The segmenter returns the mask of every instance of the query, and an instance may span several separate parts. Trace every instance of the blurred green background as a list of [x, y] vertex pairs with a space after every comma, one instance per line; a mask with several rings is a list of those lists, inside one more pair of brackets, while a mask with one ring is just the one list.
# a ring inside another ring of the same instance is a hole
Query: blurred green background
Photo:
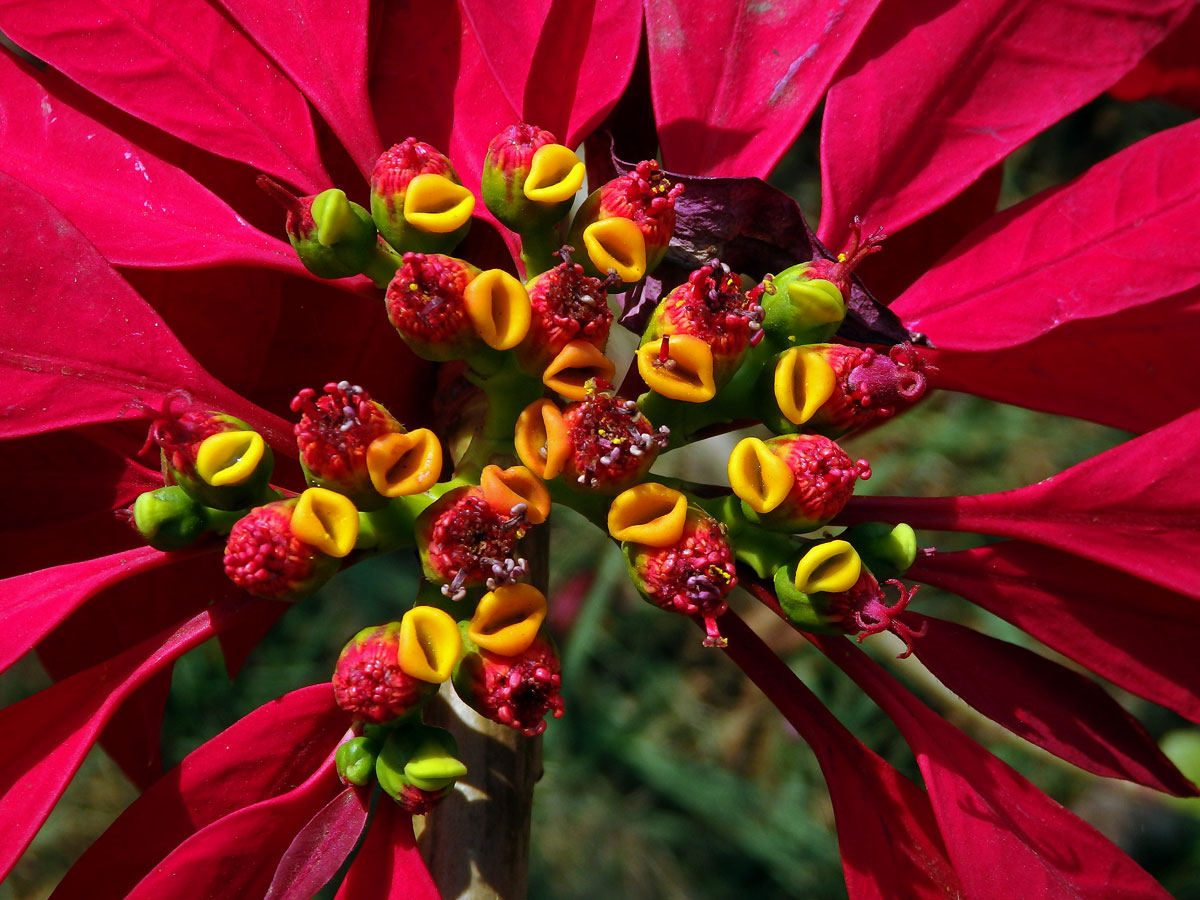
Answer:
[[[535, 797], [531, 898], [538, 898], [836, 898], [845, 896], [829, 798], [813, 756], [778, 714], [721, 653], [703, 650], [693, 624], [653, 608], [632, 595], [615, 547], [567, 511], [554, 521], [552, 618], [563, 648], [565, 718], [550, 725], [544, 744], [545, 773]], [[908, 415], [848, 445], [850, 453], [870, 459], [875, 475], [859, 492], [926, 495], [983, 493], [1031, 484], [1123, 441], [1126, 434], [955, 394], [936, 394]], [[227, 681], [216, 646], [203, 646], [177, 663], [163, 746], [170, 764], [253, 708], [288, 690], [328, 678], [343, 636], [393, 617], [412, 597], [416, 572], [408, 559], [379, 559], [345, 572], [323, 592], [303, 602], [276, 627], [232, 685]], [[1081, 773], [976, 715], [938, 685], [916, 659], [895, 662], [898, 642], [884, 635], [867, 641], [864, 647], [940, 712], [1121, 845], [1182, 900], [1200, 895], [1200, 801], [1171, 801], [1146, 790]], [[1075, 176], [1093, 163], [1146, 135], [1190, 118], [1181, 111], [1158, 103], [1124, 104], [1102, 97], [1017, 152], [1006, 166], [1002, 207]], [[95, 751], [24, 858], [0, 888], [0, 900], [44, 899], [72, 861], [136, 794], [104, 754]], [[743, 597], [734, 605], [853, 733], [910, 777], [920, 780], [913, 758], [893, 726], [848, 680], [783, 625]], [[1113, 688], [1114, 694], [1186, 763], [1195, 778], [1200, 737], [1183, 719]], [[799, 198], [814, 222], [819, 204], [814, 124], [781, 166], [774, 181]], [[1056, 656], [1012, 627], [954, 597], [923, 587], [916, 606]], [[729, 437], [672, 454], [671, 467], [696, 479], [722, 482]], [[25, 659], [0, 684], [0, 700], [8, 704], [48, 683], [32, 658]], [[965, 545], [962, 536], [922, 534], [923, 543], [949, 548]]]

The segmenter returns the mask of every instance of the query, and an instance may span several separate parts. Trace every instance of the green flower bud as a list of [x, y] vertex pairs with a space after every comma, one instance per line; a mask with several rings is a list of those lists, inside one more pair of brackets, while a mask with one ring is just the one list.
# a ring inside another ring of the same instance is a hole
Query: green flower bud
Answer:
[[360, 786], [368, 784], [373, 776], [380, 747], [376, 742], [366, 737], [357, 737], [340, 745], [335, 752], [335, 763], [339, 776], [344, 783]]
[[208, 529], [205, 507], [191, 497], [178, 485], [171, 485], [141, 494], [133, 504], [133, 525], [151, 547], [166, 552], [183, 549], [198, 540]]

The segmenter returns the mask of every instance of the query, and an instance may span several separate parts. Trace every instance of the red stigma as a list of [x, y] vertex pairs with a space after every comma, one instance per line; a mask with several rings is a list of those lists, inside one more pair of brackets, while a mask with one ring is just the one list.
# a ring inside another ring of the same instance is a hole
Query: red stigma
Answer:
[[648, 471], [659, 451], [666, 445], [669, 434], [664, 430], [655, 431], [652, 425], [638, 409], [634, 401], [619, 398], [603, 383], [582, 401], [570, 404], [564, 411], [572, 452], [564, 468], [564, 478], [582, 488], [611, 492], [622, 489]]
[[882, 587], [872, 574], [864, 569], [855, 585], [846, 592], [829, 595], [833, 603], [830, 612], [840, 617], [842, 626], [849, 635], [857, 635], [860, 644], [865, 637], [889, 630], [905, 643], [905, 651], [897, 657], [903, 659], [911, 655], [913, 648], [913, 640], [924, 635], [925, 625], [915, 631], [906, 624], [898, 619], [918, 590], [918, 586], [910, 587], [895, 579], [888, 579], [883, 583], [897, 589], [899, 596], [895, 603], [889, 605]]
[[833, 283], [845, 298], [849, 296], [851, 275], [857, 266], [868, 256], [881, 250], [881, 244], [887, 237], [881, 227], [864, 239], [862, 235], [862, 220], [856, 216], [850, 226], [850, 239], [845, 251], [841, 253], [836, 261], [819, 257], [814, 260], [808, 271], [811, 277], [824, 279]]
[[233, 425], [211, 412], [196, 406], [190, 394], [180, 388], [165, 394], [160, 414], [152, 420], [145, 442], [138, 455], [145, 453], [155, 444], [163, 453], [170, 467], [181, 472], [190, 472], [194, 466], [197, 448], [208, 436], [233, 429]]
[[404, 339], [432, 345], [446, 344], [461, 340], [473, 334], [464, 298], [466, 288], [476, 273], [473, 268], [451, 257], [410, 252], [404, 254], [402, 265], [397, 271], [386, 292], [386, 306], [389, 319]]
[[892, 346], [886, 355], [871, 348], [861, 348], [844, 345], [831, 345], [822, 352], [827, 363], [833, 368], [837, 381], [836, 390], [820, 411], [822, 419], [827, 420], [841, 433], [857, 430], [893, 416], [897, 411], [917, 401], [927, 389], [929, 376], [937, 374], [937, 368], [925, 360], [910, 342]]

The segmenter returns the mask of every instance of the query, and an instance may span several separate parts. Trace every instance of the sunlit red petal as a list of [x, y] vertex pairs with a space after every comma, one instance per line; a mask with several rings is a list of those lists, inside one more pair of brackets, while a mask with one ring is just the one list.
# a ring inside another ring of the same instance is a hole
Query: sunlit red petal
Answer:
[[416, 847], [411, 817], [385, 797], [377, 806], [368, 828], [366, 837], [336, 895], [334, 900], [442, 900]]
[[1195, 796], [1196, 789], [1161, 752], [1156, 743], [1139, 723], [1093, 681], [1061, 665], [1024, 648], [940, 619], [907, 612], [903, 618], [914, 630], [926, 629], [924, 635], [913, 643], [914, 653], [941, 682], [975, 709], [1029, 741], [1082, 768], [1101, 775], [1129, 780], [1179, 796]]
[[66, 5], [40, 0], [21, 0], [0, 5], [0, 30], [16, 43], [104, 99], [171, 134], [289, 181], [307, 193], [330, 186], [319, 156], [308, 105], [291, 81], [239, 30], [215, 8], [201, 0], [181, 0], [158, 10], [136, 10], [115, 0], [102, 0], [82, 5]]
[[1007, 541], [969, 550], [920, 558], [908, 573], [913, 579], [950, 590], [1009, 621], [1043, 643], [1134, 694], [1170, 708], [1193, 721], [1200, 722], [1200, 672], [1195, 663], [1196, 647], [1200, 646], [1200, 605], [1193, 599], [1053, 549], [1018, 541]]
[[53, 197], [57, 208], [76, 225], [112, 264], [126, 266], [188, 268], [217, 265], [259, 265], [295, 272], [303, 270], [289, 245], [256, 229], [192, 177], [82, 113], [38, 83], [34, 69], [9, 57], [0, 55], [0, 113], [4, 118], [4, 139], [0, 144], [0, 168], [40, 193]]
[[252, 405], [211, 377], [184, 349], [157, 316], [71, 224], [42, 197], [9, 177], [0, 174], [11, 226], [0, 244], [0, 278], [13, 301], [7, 305], [5, 333], [0, 348], [5, 394], [17, 400], [0, 414], [0, 437], [9, 438], [141, 415], [129, 405], [134, 399], [157, 407], [166, 393], [182, 387], [191, 390], [198, 401], [250, 421], [277, 449], [295, 454], [290, 425]]
[[229, 12], [242, 28], [296, 84], [338, 136], [364, 175], [368, 177], [383, 148], [368, 100], [366, 83], [369, 4], [364, 0], [297, 0], [286, 3], [268, 4], [247, 0], [220, 0], [220, 4]]
[[961, 880], [964, 895], [983, 900], [1010, 900], [1014, 897], [1147, 900], [1169, 896], [1147, 873], [1103, 837], [917, 700], [846, 639], [813, 637], [814, 642], [866, 692], [896, 724], [916, 754], [949, 855]]
[[892, 232], [941, 206], [1034, 135], [1100, 93], [1129, 70], [1188, 13], [1192, 4], [1183, 0], [1113, 0], [1109, 2], [1062, 0], [985, 0], [981, 2], [924, 4], [890, 0], [882, 4], [845, 63], [843, 77], [830, 89], [823, 118], [821, 239], [840, 247], [854, 214]]
[[471, 26], [482, 55], [511, 108], [519, 112], [521, 119], [550, 131], [567, 146], [574, 146], [603, 119], [619, 99], [633, 68], [641, 36], [642, 10], [638, 0], [603, 2], [596, 0], [527, 0], [501, 5], [480, 0], [465, 0], [460, 5]]
[[853, 498], [838, 521], [904, 521], [917, 528], [971, 532], [1017, 538], [1056, 547], [1190, 596], [1200, 597], [1200, 556], [1196, 552], [1196, 534], [1200, 532], [1200, 483], [1193, 470], [1200, 451], [1200, 409], [1037, 484], [1007, 492], [967, 497], [903, 498]]
[[652, 93], [665, 167], [682, 173], [765, 177], [800, 132], [880, 1], [856, 0], [835, 5], [813, 0], [776, 4], [734, 3], [707, 6], [702, 16], [687, 2], [671, 1], [646, 3]]
[[297, 690], [256, 710], [190, 754], [184, 761], [134, 802], [69, 871], [55, 893], [56, 900], [119, 900], [161, 859], [196, 831], [238, 810], [294, 790], [326, 760], [348, 727], [347, 716], [335, 706], [331, 686], [323, 684]]
[[958, 879], [950, 868], [926, 793], [857, 740], [735, 613], [729, 612], [721, 617], [722, 632], [730, 639], [725, 652], [743, 669], [809, 744], [817, 758], [829, 788], [835, 814], [848, 893], [852, 900], [894, 897], [897, 885], [903, 885], [908, 897], [942, 898], [958, 894]]

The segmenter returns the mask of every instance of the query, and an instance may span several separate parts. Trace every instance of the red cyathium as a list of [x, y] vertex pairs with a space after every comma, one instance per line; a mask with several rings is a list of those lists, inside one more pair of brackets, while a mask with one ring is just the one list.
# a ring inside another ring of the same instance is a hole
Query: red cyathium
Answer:
[[919, 586], [908, 586], [896, 579], [888, 579], [883, 584], [896, 588], [899, 596], [894, 603], [889, 605], [882, 585], [865, 567], [855, 585], [845, 592], [821, 595], [829, 605], [827, 613], [836, 618], [848, 635], [857, 635], [859, 643], [866, 637], [889, 630], [904, 642], [905, 650], [898, 658], [906, 658], [913, 652], [913, 640], [924, 634], [924, 627], [915, 631], [898, 618], [916, 593]]
[[871, 478], [871, 468], [865, 459], [854, 460], [834, 441], [824, 436], [801, 434], [776, 437], [766, 442], [766, 446], [788, 465], [795, 479], [790, 491], [781, 504], [765, 516], [769, 521], [797, 533], [813, 530], [831, 521], [845, 506], [852, 494], [857, 480]]
[[666, 547], [650, 547], [638, 544], [625, 544], [624, 549], [632, 577], [644, 597], [660, 608], [684, 615], [701, 617], [707, 630], [704, 646], [725, 646], [716, 619], [729, 608], [725, 598], [737, 583], [736, 566], [733, 550], [726, 536], [725, 526], [702, 511], [694, 508], [689, 510], [682, 535], [676, 543]]
[[458, 180], [452, 165], [447, 156], [429, 144], [410, 136], [405, 141], [395, 144], [378, 157], [371, 175], [370, 182], [372, 193], [386, 204], [390, 212], [394, 212], [398, 205], [402, 208], [404, 194], [409, 184], [416, 176], [424, 174], [442, 175], [453, 180]]
[[569, 341], [584, 340], [603, 350], [606, 346], [613, 317], [607, 303], [606, 285], [603, 280], [586, 275], [582, 266], [571, 261], [569, 246], [560, 251], [563, 262], [538, 276], [530, 282], [528, 289], [531, 306], [531, 323], [527, 335], [516, 351], [522, 370], [538, 376]]
[[311, 388], [302, 389], [291, 402], [290, 409], [303, 415], [294, 428], [301, 462], [310, 481], [315, 484], [337, 490], [358, 501], [363, 497], [374, 494], [366, 461], [367, 449], [373, 441], [384, 435], [403, 431], [402, 426], [360, 386], [341, 381], [326, 383], [320, 396]]
[[490, 505], [479, 488], [468, 486], [449, 491], [422, 513], [417, 522], [418, 543], [426, 576], [441, 587], [441, 593], [458, 601], [465, 597], [467, 587], [485, 585], [490, 588], [517, 580], [527, 569], [527, 561], [517, 555], [517, 544], [527, 531], [524, 515], [498, 511]]
[[666, 446], [669, 434], [665, 427], [656, 430], [639, 410], [636, 403], [616, 396], [608, 384], [600, 381], [584, 400], [569, 404], [562, 413], [567, 425], [571, 450], [563, 469], [563, 476], [569, 485], [581, 489], [612, 493], [622, 490], [641, 478], [650, 468], [659, 451]]
[[489, 719], [516, 729], [528, 736], [540, 735], [546, 728], [545, 715], [561, 718], [564, 711], [564, 702], [559, 692], [561, 686], [560, 663], [553, 646], [545, 638], [538, 636], [523, 653], [510, 657], [498, 655], [482, 649], [468, 654], [460, 663], [454, 682], [459, 695], [479, 713]]
[[357, 721], [374, 724], [383, 724], [405, 715], [415, 709], [438, 688], [435, 684], [417, 679], [403, 671], [399, 664], [399, 622], [363, 630], [345, 646], [338, 658], [332, 681], [336, 703]]
[[633, 170], [610, 181], [599, 189], [599, 213], [601, 217], [616, 216], [631, 219], [645, 238], [648, 266], [652, 269], [665, 252], [675, 228], [675, 202], [685, 189], [681, 183], [673, 184], [655, 160], [647, 160], [638, 163]]
[[410, 253], [403, 254], [403, 261], [386, 291], [386, 305], [388, 318], [412, 350], [425, 359], [442, 361], [462, 357], [479, 343], [466, 308], [465, 293], [467, 286], [479, 272], [477, 268], [459, 259], [439, 254]]
[[298, 599], [316, 589], [337, 571], [340, 562], [299, 539], [292, 533], [291, 520], [296, 500], [286, 500], [271, 503], [253, 510], [234, 525], [227, 540], [224, 558], [224, 571], [233, 582], [254, 596], [282, 600]]
[[819, 345], [821, 355], [834, 371], [835, 385], [833, 393], [805, 426], [835, 437], [859, 430], [891, 417], [898, 411], [910, 406], [922, 397], [927, 387], [929, 377], [937, 373], [937, 368], [926, 361], [912, 343], [896, 344], [885, 354], [873, 349], [840, 344]]

